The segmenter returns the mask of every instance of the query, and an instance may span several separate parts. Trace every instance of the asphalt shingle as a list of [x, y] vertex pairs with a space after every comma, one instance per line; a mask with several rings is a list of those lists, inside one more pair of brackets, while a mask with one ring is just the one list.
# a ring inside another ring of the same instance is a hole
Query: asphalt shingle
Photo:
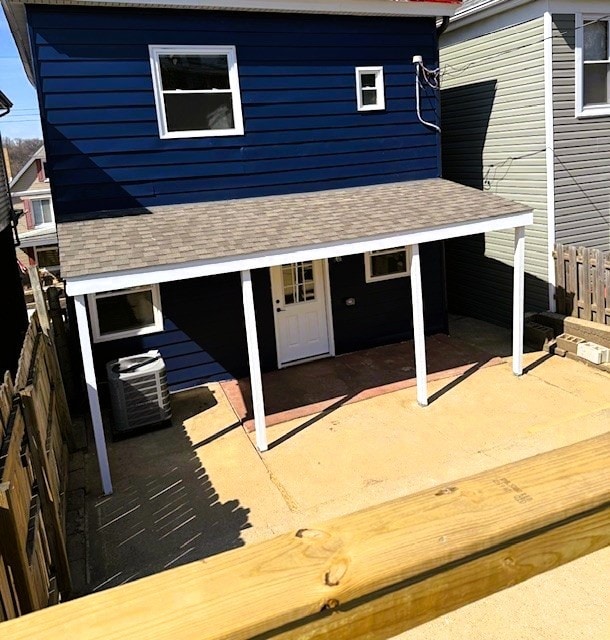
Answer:
[[530, 210], [527, 206], [440, 178], [297, 194], [103, 212], [86, 219], [58, 223], [58, 232], [62, 276], [66, 278], [177, 264], [194, 261], [272, 253], [276, 250], [315, 246], [332, 242], [343, 242], [392, 233], [401, 233], [522, 213]]

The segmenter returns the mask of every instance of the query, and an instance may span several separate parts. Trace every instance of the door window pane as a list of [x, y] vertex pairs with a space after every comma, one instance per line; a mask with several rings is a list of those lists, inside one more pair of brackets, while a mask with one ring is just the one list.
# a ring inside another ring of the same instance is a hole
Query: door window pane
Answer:
[[287, 305], [311, 301], [315, 300], [315, 285], [313, 269], [313, 263], [310, 261], [306, 262], [301, 262], [282, 266], [282, 279], [284, 290], [284, 304]]

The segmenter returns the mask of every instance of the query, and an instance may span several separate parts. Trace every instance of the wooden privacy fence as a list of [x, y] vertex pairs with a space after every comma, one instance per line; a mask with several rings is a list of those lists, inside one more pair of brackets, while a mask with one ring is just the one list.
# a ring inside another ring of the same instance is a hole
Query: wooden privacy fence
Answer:
[[44, 333], [35, 313], [31, 320], [25, 339], [14, 383], [7, 371], [0, 389], [0, 621], [40, 609], [56, 602], [70, 592], [70, 579], [65, 540], [66, 488], [68, 473], [68, 439], [71, 423], [53, 344], [49, 336]]
[[390, 637], [433, 618], [610, 544], [610, 433], [580, 443], [398, 499], [257, 544], [250, 545], [69, 602], [5, 623], [1, 630], [2, 640], [55, 640], [160, 639], [187, 640], [266, 640], [372, 640]]
[[604, 254], [601, 250], [569, 245], [556, 244], [554, 252], [556, 275], [556, 302], [557, 312], [565, 315], [569, 315], [602, 324], [610, 325], [610, 254]]

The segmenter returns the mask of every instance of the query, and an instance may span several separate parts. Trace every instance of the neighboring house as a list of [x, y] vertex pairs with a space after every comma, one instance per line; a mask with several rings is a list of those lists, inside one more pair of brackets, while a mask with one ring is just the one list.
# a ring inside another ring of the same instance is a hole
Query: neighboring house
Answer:
[[57, 242], [57, 234], [49, 178], [47, 172], [45, 146], [41, 146], [11, 180], [10, 185], [13, 207], [18, 217], [17, 231], [20, 243], [17, 256], [24, 265], [35, 265], [59, 277], [59, 254]]
[[38, 1], [1, 0], [27, 71], [37, 86], [48, 162], [51, 168], [62, 272], [68, 296], [73, 297], [104, 491], [111, 490], [98, 390], [107, 360], [155, 348], [161, 350], [173, 390], [250, 373], [257, 446], [267, 449], [261, 372], [377, 345], [414, 338], [418, 402], [427, 404], [424, 333], [447, 331], [443, 240], [499, 228], [515, 230], [515, 330], [513, 371], [521, 374], [523, 232], [532, 219], [529, 207], [441, 179], [436, 90], [438, 55], [437, 17], [452, 15], [458, 3], [451, 0], [424, 1], [348, 0], [341, 2], [281, 0], [231, 0], [193, 3], [186, 0], [131, 2], [127, 9], [104, 2]]
[[[14, 229], [14, 214], [12, 209], [8, 186], [8, 171], [5, 164], [5, 155], [0, 137], [0, 272], [2, 276], [3, 307], [2, 336], [0, 340], [0, 376], [7, 370], [15, 373], [24, 335], [28, 324], [27, 309], [18, 266], [15, 248]], [[0, 90], [0, 118], [9, 113], [12, 105], [9, 99]]]
[[[610, 5], [607, 0], [583, 0], [575, 3], [562, 0], [465, 0], [441, 38], [443, 157], [444, 177], [525, 203], [534, 209], [534, 223], [527, 231], [526, 268], [526, 309], [533, 310], [555, 309], [553, 247], [556, 242], [610, 250]], [[505, 298], [512, 285], [512, 236], [501, 231], [446, 243], [451, 310], [506, 324], [512, 311]]]

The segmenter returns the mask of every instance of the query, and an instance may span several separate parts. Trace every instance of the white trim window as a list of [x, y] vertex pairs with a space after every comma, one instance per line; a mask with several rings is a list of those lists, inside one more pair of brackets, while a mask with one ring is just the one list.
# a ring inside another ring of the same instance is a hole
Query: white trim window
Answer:
[[365, 261], [365, 278], [368, 283], [410, 276], [410, 271], [411, 251], [410, 247], [400, 247], [366, 252], [364, 257]]
[[96, 343], [158, 332], [163, 330], [163, 319], [160, 300], [159, 286], [156, 284], [126, 289], [90, 294], [88, 298], [93, 339]]
[[610, 20], [608, 15], [600, 15], [576, 14], [575, 31], [576, 87], [576, 116], [589, 116], [610, 115]]
[[355, 71], [356, 73], [356, 88], [357, 106], [358, 111], [385, 110], [385, 100], [383, 67], [377, 66], [375, 67], [357, 67]]
[[30, 196], [32, 223], [34, 228], [38, 229], [40, 228], [51, 227], [55, 224], [52, 200], [50, 197], [34, 197]]
[[243, 135], [244, 131], [236, 53], [235, 46], [191, 46], [183, 47], [159, 45], [150, 45], [149, 50], [160, 138], [184, 138]]

